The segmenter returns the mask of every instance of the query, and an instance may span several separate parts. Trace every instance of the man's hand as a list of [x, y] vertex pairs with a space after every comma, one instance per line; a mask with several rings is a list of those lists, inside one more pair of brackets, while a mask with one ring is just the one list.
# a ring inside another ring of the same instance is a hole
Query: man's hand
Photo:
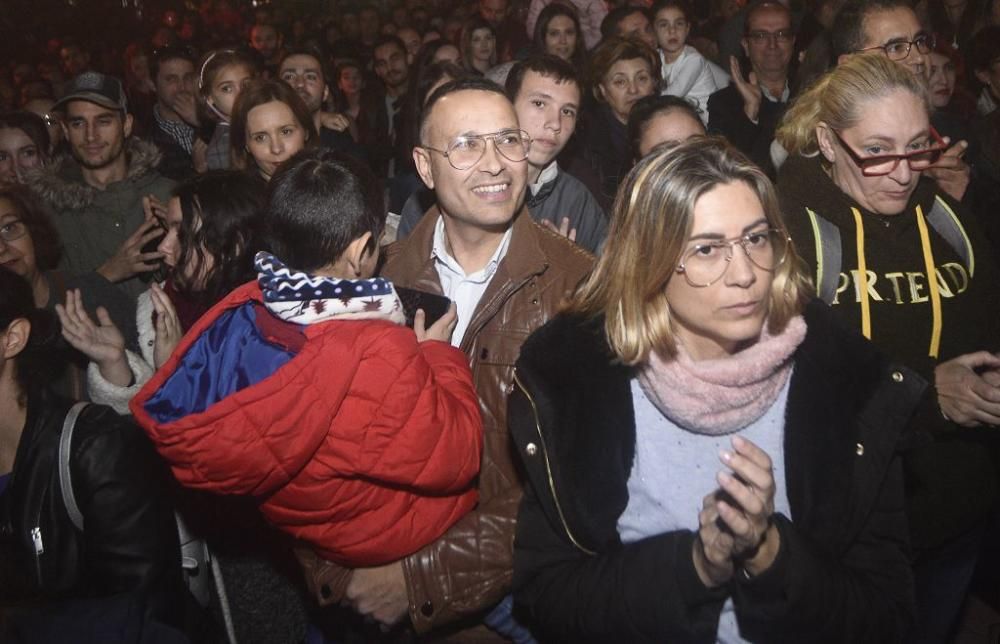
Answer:
[[122, 244], [113, 256], [104, 262], [96, 271], [112, 283], [117, 283], [133, 277], [138, 274], [152, 271], [158, 269], [158, 262], [164, 255], [157, 251], [143, 252], [142, 248], [148, 243], [163, 235], [163, 231], [158, 222], [155, 218], [147, 218]]
[[358, 614], [371, 617], [385, 626], [392, 626], [407, 615], [409, 603], [404, 573], [401, 560], [379, 567], [355, 569], [346, 590], [345, 600]]
[[[926, 170], [927, 175], [934, 179], [942, 190], [957, 201], [961, 201], [964, 196], [970, 182], [971, 170], [970, 166], [964, 161], [963, 156], [968, 147], [968, 143], [964, 140], [956, 143], [947, 149], [935, 164]], [[948, 143], [949, 139], [945, 136], [944, 141]]]
[[342, 132], [346, 130], [350, 127], [351, 123], [350, 119], [346, 116], [342, 114], [334, 112], [320, 112], [320, 120], [321, 126], [325, 128]]
[[748, 79], [744, 79], [738, 60], [735, 56], [730, 56], [730, 68], [732, 80], [740, 95], [744, 104], [744, 113], [750, 121], [756, 124], [762, 99], [762, 91], [758, 84], [758, 80], [755, 73], [751, 71]]
[[576, 242], [577, 228], [571, 228], [570, 220], [569, 217], [563, 217], [558, 228], [551, 222], [547, 220], [543, 220], [540, 222], [542, 226], [572, 241]]
[[184, 91], [177, 94], [172, 108], [184, 122], [193, 127], [199, 127], [199, 120], [197, 110], [197, 102], [193, 93]]
[[1000, 388], [996, 384], [998, 380], [997, 374], [1000, 370], [1000, 357], [984, 350], [976, 353], [966, 354], [940, 364], [935, 369], [935, 383], [940, 409], [946, 418], [964, 427], [974, 427], [982, 425], [1000, 425]]
[[196, 136], [192, 146], [192, 164], [196, 172], [202, 174], [208, 171], [208, 158], [207, 160], [208, 145], [200, 138]]

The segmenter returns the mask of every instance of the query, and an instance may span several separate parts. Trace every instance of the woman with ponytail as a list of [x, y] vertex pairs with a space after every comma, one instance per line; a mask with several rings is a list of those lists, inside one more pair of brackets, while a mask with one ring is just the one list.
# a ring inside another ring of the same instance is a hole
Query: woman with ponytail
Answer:
[[987, 517], [997, 498], [997, 475], [989, 450], [996, 447], [996, 427], [1000, 419], [1000, 292], [996, 262], [974, 218], [924, 174], [947, 147], [930, 124], [931, 101], [923, 81], [883, 56], [854, 56], [821, 78], [789, 107], [775, 137], [790, 155], [779, 174], [778, 189], [790, 231], [816, 285], [816, 292], [848, 327], [857, 329], [885, 352], [919, 372], [936, 390], [917, 420], [925, 442], [906, 453], [908, 511], [914, 552], [919, 618], [934, 618], [935, 624], [920, 623], [916, 630], [932, 641], [946, 641], [968, 585]]
[[[167, 472], [142, 431], [107, 407], [86, 405], [71, 424], [66, 419], [75, 403], [48, 392], [52, 348], [59, 338], [59, 324], [51, 312], [36, 308], [28, 281], [0, 266], [0, 579], [0, 606], [18, 603], [20, 614], [9, 633], [0, 626], [1, 641], [96, 641], [128, 626], [146, 632], [152, 620], [176, 624], [183, 590], [176, 525], [167, 494]], [[72, 426], [64, 454], [60, 452], [65, 423]], [[76, 501], [79, 523], [72, 518], [70, 496]], [[86, 604], [71, 603], [86, 598]]]

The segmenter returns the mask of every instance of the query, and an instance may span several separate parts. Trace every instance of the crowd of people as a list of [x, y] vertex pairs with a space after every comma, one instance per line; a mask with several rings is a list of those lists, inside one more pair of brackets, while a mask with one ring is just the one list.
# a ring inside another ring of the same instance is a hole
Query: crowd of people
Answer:
[[385, 0], [292, 5], [207, 0], [145, 8], [130, 34], [53, 33], [0, 65], [0, 640], [15, 642], [654, 642], [951, 642], [969, 605], [1000, 605], [1000, 0]]

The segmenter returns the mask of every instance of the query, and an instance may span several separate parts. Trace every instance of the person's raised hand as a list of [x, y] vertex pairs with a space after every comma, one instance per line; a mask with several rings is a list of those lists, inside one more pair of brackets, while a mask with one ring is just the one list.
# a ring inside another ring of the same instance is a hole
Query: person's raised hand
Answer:
[[972, 352], [936, 365], [934, 383], [940, 408], [946, 418], [964, 427], [974, 427], [982, 425], [1000, 425], [1000, 388], [996, 384], [1000, 370], [1000, 357], [987, 351]]
[[425, 329], [425, 321], [426, 317], [423, 309], [418, 309], [414, 315], [414, 331], [417, 337], [418, 342], [424, 342], [430, 340], [435, 340], [447, 343], [451, 342], [451, 337], [457, 324], [457, 309], [456, 304], [452, 301], [447, 312], [433, 324], [428, 328]]
[[154, 368], [158, 369], [164, 364], [178, 344], [183, 335], [179, 318], [174, 307], [169, 298], [159, 285], [154, 282], [150, 285], [151, 297], [155, 312]]
[[[927, 175], [936, 181], [941, 189], [957, 201], [961, 201], [964, 196], [970, 182], [971, 174], [971, 167], [964, 161], [963, 157], [968, 147], [968, 142], [960, 140], [945, 151], [934, 165], [926, 170]], [[949, 138], [945, 136], [944, 140], [946, 144], [950, 142]]]
[[751, 71], [746, 79], [744, 77], [738, 61], [735, 56], [730, 56], [730, 70], [733, 83], [742, 98], [744, 105], [744, 112], [750, 121], [757, 123], [760, 106], [763, 99], [762, 91], [759, 85], [755, 72]]
[[163, 255], [159, 251], [143, 252], [143, 246], [163, 235], [163, 231], [156, 219], [147, 218], [129, 237], [124, 240], [113, 256], [107, 259], [96, 271], [111, 282], [115, 283], [123, 281], [139, 274], [156, 270]]
[[193, 127], [198, 127], [200, 123], [197, 111], [197, 100], [192, 92], [183, 91], [178, 93], [172, 106], [173, 110], [178, 114], [184, 122]]
[[57, 303], [55, 309], [60, 320], [62, 336], [72, 346], [96, 364], [103, 378], [112, 384], [121, 387], [129, 386], [132, 379], [132, 374], [127, 362], [124, 337], [111, 319], [106, 309], [102, 306], [96, 309], [97, 321], [96, 325], [84, 309], [80, 289], [72, 289], [66, 292], [65, 304]]
[[320, 125], [325, 128], [342, 132], [346, 130], [350, 127], [351, 123], [350, 119], [343, 114], [335, 112], [324, 112], [320, 112]]

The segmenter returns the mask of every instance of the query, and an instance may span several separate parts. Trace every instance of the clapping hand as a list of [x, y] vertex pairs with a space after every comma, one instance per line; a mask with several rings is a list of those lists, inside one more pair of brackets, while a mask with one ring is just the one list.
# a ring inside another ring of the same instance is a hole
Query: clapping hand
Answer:
[[126, 359], [124, 338], [104, 307], [97, 307], [96, 312], [98, 323], [94, 323], [84, 308], [80, 291], [76, 289], [67, 291], [65, 304], [56, 304], [56, 312], [60, 320], [62, 335], [68, 343], [98, 365], [102, 378], [117, 386], [123, 387], [131, 385], [132, 373]]
[[733, 83], [742, 98], [744, 105], [744, 112], [750, 121], [756, 123], [758, 120], [758, 116], [762, 98], [762, 91], [759, 86], [757, 77], [755, 72], [751, 71], [746, 79], [744, 77], [736, 56], [730, 56], [730, 70]]
[[174, 307], [169, 298], [158, 284], [152, 283], [149, 291], [156, 315], [154, 351], [154, 366], [157, 370], [164, 364], [178, 344], [183, 335], [179, 318]]

